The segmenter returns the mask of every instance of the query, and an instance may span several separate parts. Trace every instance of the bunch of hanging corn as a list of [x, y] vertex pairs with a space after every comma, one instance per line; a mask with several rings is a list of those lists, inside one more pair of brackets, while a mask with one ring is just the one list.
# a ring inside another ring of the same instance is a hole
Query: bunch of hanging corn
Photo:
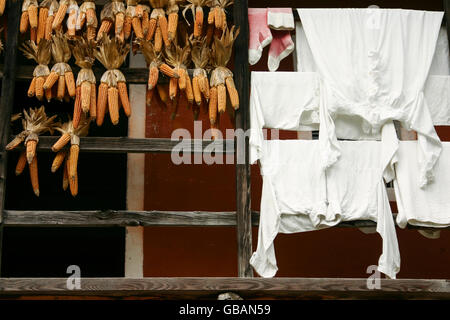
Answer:
[[195, 102], [199, 107], [202, 102], [202, 95], [208, 103], [210, 93], [209, 82], [205, 68], [206, 68], [210, 61], [211, 51], [207, 44], [205, 37], [198, 39], [194, 39], [192, 34], [190, 39], [192, 47], [192, 51], [191, 56], [195, 66], [192, 83]]
[[161, 52], [163, 43], [167, 48], [170, 44], [168, 33], [168, 22], [166, 17], [164, 8], [168, 5], [168, 0], [149, 0], [151, 5], [153, 9], [150, 18], [149, 25], [149, 29], [145, 38], [147, 40], [152, 40], [154, 37], [154, 44], [156, 52]]
[[37, 39], [38, 17], [38, 4], [37, 0], [24, 0], [22, 7], [22, 12], [20, 22], [19, 30], [22, 34], [27, 32], [28, 28], [30, 28], [30, 40], [35, 41], [35, 43]]
[[97, 34], [97, 40], [100, 40], [104, 34], [108, 35], [114, 24], [114, 33], [116, 38], [123, 42], [125, 38], [125, 32], [124, 28], [126, 9], [123, 0], [113, 0], [106, 4], [102, 10], [100, 16], [101, 20], [101, 24]]
[[239, 29], [235, 30], [234, 26], [229, 29], [226, 27], [221, 37], [215, 37], [212, 47], [212, 61], [214, 68], [211, 74], [210, 83], [209, 118], [212, 126], [217, 125], [216, 121], [217, 117], [217, 112], [222, 113], [226, 112], [227, 102], [227, 90], [232, 106], [235, 110], [239, 108], [239, 97], [234, 84], [233, 73], [226, 67], [231, 57], [233, 44], [239, 33]]
[[235, 2], [232, 0], [207, 0], [207, 4], [210, 8], [207, 20], [208, 24], [206, 35], [208, 45], [210, 45], [213, 40], [213, 36], [220, 37], [224, 31], [227, 27], [226, 8]]
[[71, 46], [73, 54], [75, 58], [75, 63], [81, 68], [78, 74], [76, 82], [76, 94], [74, 106], [73, 121], [73, 126], [76, 130], [80, 122], [82, 112], [86, 114], [89, 113], [91, 118], [96, 118], [96, 79], [92, 69], [92, 67], [95, 61], [95, 45], [94, 41], [89, 41], [82, 37], [79, 37], [74, 40]]
[[147, 97], [146, 95], [147, 106], [150, 106], [151, 100], [156, 86], [159, 78], [159, 71], [171, 78], [179, 78], [178, 73], [172, 68], [165, 63], [163, 63], [161, 53], [156, 52], [155, 48], [151, 41], [143, 40], [139, 40], [138, 42], [140, 49], [144, 56], [149, 69], [149, 73], [147, 87]]
[[98, 24], [96, 13], [96, 8], [94, 0], [83, 0], [83, 2], [79, 8], [79, 12], [76, 23], [76, 30], [82, 30], [83, 26], [86, 25], [87, 41], [95, 40], [96, 36], [96, 32]]
[[[56, 11], [54, 11], [54, 17], [52, 23], [52, 30], [55, 31], [61, 31], [62, 33], [62, 24], [64, 19], [67, 12], [71, 15], [71, 20], [73, 20], [75, 14], [75, 20], [76, 18], [76, 11], [78, 8], [77, 2], [74, 0], [60, 0], [59, 3], [58, 7]], [[75, 23], [72, 28], [75, 29]], [[74, 31], [69, 31], [72, 32]]]
[[[125, 18], [124, 25], [124, 38], [127, 39], [131, 36], [131, 32], [133, 29], [136, 38], [141, 39], [144, 37], [142, 27], [142, 23], [137, 13], [137, 9], [138, 5], [138, 0], [127, 0], [127, 5]], [[148, 17], [148, 11], [147, 13], [147, 19]]]
[[194, 21], [193, 38], [197, 38], [202, 36], [203, 23], [204, 19], [204, 14], [203, 7], [207, 5], [208, 1], [209, 0], [187, 0], [188, 4], [185, 5], [182, 13], [183, 13], [184, 18], [188, 25], [190, 26], [190, 24], [185, 15], [187, 11], [187, 10], [191, 10]]
[[[57, 152], [57, 153], [52, 164], [51, 171], [56, 172], [65, 160], [63, 176], [63, 188], [65, 191], [69, 185], [71, 193], [74, 198], [78, 193], [78, 175], [77, 171], [78, 159], [80, 147], [80, 137], [85, 136], [88, 134], [89, 127], [91, 119], [83, 116], [79, 126], [75, 129], [72, 120], [70, 120], [62, 125], [55, 128], [57, 130], [62, 134], [52, 147], [52, 151]], [[67, 151], [61, 149], [70, 141], [71, 145], [67, 158]]]
[[[51, 37], [53, 29], [53, 22], [59, 8], [59, 2], [56, 0], [50, 0], [50, 3], [47, 17], [45, 25], [44, 38], [51, 41]], [[61, 27], [61, 25], [59, 29], [63, 28]]]
[[43, 86], [44, 90], [51, 90], [57, 84], [57, 89], [56, 98], [61, 101], [66, 97], [66, 88], [68, 97], [75, 97], [76, 92], [74, 76], [71, 68], [68, 63], [67, 63], [71, 56], [71, 51], [68, 43], [67, 36], [58, 31], [52, 38], [51, 48], [53, 59], [56, 62], [53, 66], [50, 73]]
[[108, 70], [101, 76], [101, 82], [98, 89], [97, 108], [97, 116], [96, 121], [98, 126], [102, 126], [106, 110], [106, 106], [108, 106], [111, 121], [115, 126], [119, 121], [119, 97], [125, 113], [129, 117], [131, 113], [130, 103], [128, 97], [126, 81], [125, 77], [119, 68], [123, 63], [130, 49], [130, 45], [120, 41], [116, 38], [110, 39], [108, 36], [104, 35], [95, 52], [95, 56], [103, 65]]
[[6, 150], [13, 150], [23, 142], [26, 147], [26, 151], [19, 158], [16, 168], [16, 174], [18, 175], [22, 172], [26, 161], [29, 165], [31, 181], [34, 193], [39, 197], [39, 187], [37, 165], [36, 147], [39, 140], [39, 135], [48, 131], [52, 134], [55, 125], [54, 120], [57, 116], [55, 115], [49, 118], [46, 116], [44, 105], [40, 109], [30, 109], [28, 114], [25, 110], [23, 111], [24, 117], [22, 120], [23, 131], [14, 137], [14, 139], [6, 146]]
[[[36, 99], [43, 100], [44, 96], [44, 84], [46, 80], [50, 73], [48, 65], [51, 59], [51, 42], [44, 39], [42, 39], [37, 46], [34, 41], [27, 41], [23, 43], [20, 49], [28, 59], [35, 60], [38, 64], [35, 68], [33, 72], [33, 78], [29, 87], [28, 92], [28, 96], [31, 97], [36, 96]], [[50, 95], [48, 95], [49, 91], [45, 91], [45, 95], [50, 98]]]

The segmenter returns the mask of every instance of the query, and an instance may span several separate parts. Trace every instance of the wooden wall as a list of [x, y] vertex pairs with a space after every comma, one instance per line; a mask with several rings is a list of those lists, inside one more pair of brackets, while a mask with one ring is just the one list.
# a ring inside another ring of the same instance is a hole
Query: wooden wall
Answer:
[[[340, 229], [336, 228], [307, 233], [288, 235], [278, 234], [275, 244], [280, 277], [367, 277], [366, 268], [377, 263], [381, 250], [381, 238], [376, 234], [366, 235], [356, 229]], [[146, 227], [144, 233], [144, 276], [237, 276], [236, 237], [234, 228], [206, 228]], [[145, 170], [145, 210], [235, 210], [234, 165], [174, 165], [170, 160], [170, 155], [147, 154]], [[402, 261], [402, 269], [398, 276], [402, 278], [450, 278], [450, 271], [446, 266], [450, 264], [450, 232], [443, 231], [439, 240], [429, 240], [412, 230], [398, 230], [398, 235]], [[180, 105], [178, 114], [174, 121], [169, 120], [170, 110], [165, 109], [154, 99], [151, 108], [147, 110], [146, 137], [170, 137], [172, 130], [179, 128], [187, 128], [193, 131], [193, 120], [191, 111], [184, 105]], [[375, 3], [381, 7], [396, 7], [435, 10], [442, 10], [442, 0], [426, 1], [319, 1], [277, 1], [277, 6], [304, 7], [329, 7], [365, 7]], [[261, 179], [258, 168], [255, 164], [252, 168], [252, 208], [258, 211], [261, 192]], [[279, 71], [293, 71], [292, 55], [281, 62]], [[260, 71], [267, 70], [267, 48], [259, 63], [251, 69]], [[274, 1], [261, 1], [251, 0], [248, 7], [269, 7]], [[442, 139], [450, 140], [450, 129], [438, 128]], [[221, 128], [231, 128], [231, 121], [226, 117], [221, 120]], [[202, 110], [200, 118], [203, 122], [203, 129], [208, 128], [207, 116]], [[284, 133], [281, 138], [295, 138], [296, 133]], [[253, 245], [257, 243], [257, 229], [253, 228]]]

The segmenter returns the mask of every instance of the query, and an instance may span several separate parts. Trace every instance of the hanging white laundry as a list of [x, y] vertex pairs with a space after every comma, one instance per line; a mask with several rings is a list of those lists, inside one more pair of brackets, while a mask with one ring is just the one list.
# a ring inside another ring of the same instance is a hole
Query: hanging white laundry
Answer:
[[432, 120], [434, 125], [450, 125], [450, 76], [440, 75], [430, 75], [427, 80], [424, 90], [425, 97], [429, 108]]
[[[356, 142], [342, 142], [342, 157], [338, 163], [324, 172], [317, 160], [320, 153], [318, 140], [264, 140], [260, 161], [263, 183], [257, 251], [252, 255], [250, 262], [258, 274], [264, 277], [273, 277], [277, 271], [275, 251], [273, 242], [278, 233], [291, 233], [311, 231], [334, 226], [342, 221], [363, 220], [371, 220], [377, 222], [377, 231], [383, 239], [383, 253], [379, 260], [379, 270], [394, 279], [400, 267], [400, 258], [393, 219], [382, 177], [384, 171], [380, 164], [386, 161], [381, 157], [386, 153], [381, 142], [366, 141]], [[391, 171], [385, 177], [393, 177]]]
[[450, 199], [448, 189], [450, 182], [450, 142], [443, 142], [443, 150], [440, 158], [435, 167], [436, 176], [434, 181], [424, 188], [418, 188], [417, 183], [420, 178], [418, 175], [418, 165], [423, 157], [421, 152], [418, 148], [417, 141], [401, 141], [399, 146], [398, 155], [398, 161], [395, 166], [396, 172], [396, 178], [394, 181], [394, 186], [397, 204], [398, 208], [397, 223], [401, 228], [405, 228], [407, 224], [428, 227], [441, 228], [450, 226]]
[[382, 238], [382, 252], [378, 264], [378, 270], [394, 279], [400, 268], [400, 256], [394, 222], [385, 185], [383, 179], [383, 173], [390, 180], [393, 176], [393, 172], [390, 167], [386, 172], [383, 168], [384, 159], [383, 155], [389, 153], [382, 149], [385, 145], [381, 142], [375, 141], [341, 141], [341, 156], [338, 162], [327, 170], [326, 176], [327, 186], [327, 198], [329, 203], [327, 216], [334, 215], [339, 216], [342, 221], [367, 220], [377, 222], [376, 230]]
[[337, 142], [333, 118], [337, 115], [357, 116], [362, 119], [362, 130], [369, 134], [377, 134], [386, 122], [392, 120], [400, 120], [406, 129], [418, 131], [419, 144], [425, 158], [420, 168], [421, 174], [420, 185], [424, 186], [433, 179], [433, 167], [441, 151], [441, 143], [434, 129], [423, 92], [424, 85], [430, 68], [443, 15], [443, 12], [432, 12], [396, 9], [297, 9], [318, 71], [322, 78], [321, 95], [321, 116], [319, 140], [322, 144], [324, 166], [329, 166], [336, 162], [340, 153], [339, 146]]
[[446, 26], [441, 27], [438, 38], [435, 51], [429, 74], [432, 75], [450, 75], [449, 54], [449, 47]]
[[310, 128], [318, 129], [319, 117], [318, 113], [319, 99], [319, 82], [317, 73], [282, 72], [251, 72], [250, 120], [251, 132], [249, 141], [250, 145], [250, 163], [255, 163], [260, 157], [261, 150], [264, 139], [262, 128], [275, 128], [287, 130], [304, 130]]
[[[258, 274], [264, 277], [273, 277], [278, 270], [276, 261], [273, 241], [279, 232], [286, 233], [304, 232], [318, 229], [313, 225], [310, 214], [314, 221], [321, 220], [320, 215], [325, 215], [327, 211], [326, 200], [326, 189], [325, 174], [317, 163], [317, 158], [319, 154], [319, 145], [317, 140], [263, 140], [260, 159], [261, 173], [263, 180], [257, 250], [252, 255], [250, 262]], [[325, 217], [329, 225], [335, 225], [338, 221], [337, 217]]]

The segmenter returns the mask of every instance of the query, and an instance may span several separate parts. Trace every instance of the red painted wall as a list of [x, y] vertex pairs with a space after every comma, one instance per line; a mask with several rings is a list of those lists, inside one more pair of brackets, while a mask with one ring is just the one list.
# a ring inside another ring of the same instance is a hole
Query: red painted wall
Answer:
[[[235, 227], [146, 227], [144, 234], [144, 277], [180, 276], [237, 276], [237, 249]], [[279, 270], [277, 276], [284, 277], [367, 277], [366, 268], [377, 263], [381, 250], [381, 238], [376, 234], [366, 235], [356, 229], [333, 228], [314, 232], [289, 235], [278, 234], [275, 245]], [[233, 165], [173, 165], [168, 154], [146, 154], [145, 210], [190, 210], [231, 211], [235, 210], [235, 171]], [[450, 231], [442, 231], [440, 240], [428, 240], [413, 230], [398, 230], [398, 234], [402, 263], [398, 278], [450, 278]], [[146, 137], [170, 137], [173, 129], [186, 128], [193, 132], [192, 112], [183, 105], [179, 106], [179, 112], [174, 121], [169, 120], [171, 110], [165, 110], [155, 98], [147, 113]], [[395, 7], [442, 10], [442, 1], [428, 1], [424, 4], [417, 1], [344, 1], [330, 1], [320, 1], [322, 7], [363, 7], [375, 3], [383, 7]], [[261, 192], [261, 179], [258, 168], [255, 164], [252, 168], [252, 208], [258, 211]], [[316, 1], [278, 1], [277, 6], [295, 6], [312, 7], [317, 6]], [[292, 71], [292, 56], [282, 61], [279, 71]], [[266, 70], [267, 48], [260, 62], [251, 70]], [[450, 140], [450, 129], [438, 128], [441, 139]], [[249, 1], [249, 6], [271, 6], [269, 1]], [[227, 116], [221, 119], [221, 129], [233, 127]], [[200, 118], [203, 122], [203, 129], [209, 128], [207, 113], [201, 112]], [[285, 133], [281, 138], [296, 138], [296, 133]], [[255, 250], [257, 229], [253, 228], [253, 244]]]

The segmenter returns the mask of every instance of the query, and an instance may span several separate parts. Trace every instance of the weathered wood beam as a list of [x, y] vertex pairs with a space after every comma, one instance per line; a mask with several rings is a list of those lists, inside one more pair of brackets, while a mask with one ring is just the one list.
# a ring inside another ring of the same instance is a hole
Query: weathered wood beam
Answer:
[[8, 32], [5, 47], [5, 58], [6, 65], [3, 71], [2, 84], [0, 102], [0, 276], [1, 274], [1, 264], [3, 233], [2, 214], [4, 207], [7, 166], [7, 159], [5, 147], [9, 138], [11, 114], [14, 103], [15, 84], [17, 64], [17, 53], [19, 26], [21, 8], [22, 4], [22, 0], [8, 0], [5, 11], [7, 14], [7, 28]]
[[[238, 258], [238, 273], [239, 277], [253, 277], [253, 272], [249, 262], [252, 252], [252, 235], [251, 212], [251, 185], [249, 155], [248, 137], [243, 141], [236, 141], [236, 172], [236, 195]], [[248, 0], [242, 0], [234, 2], [233, 12], [234, 22], [236, 26], [240, 28], [240, 33], [235, 42], [234, 69], [234, 79], [240, 100], [240, 107], [237, 111], [235, 120], [236, 128], [246, 131], [249, 127], [249, 105], [250, 83], [250, 76], [248, 64], [248, 41], [249, 37], [248, 18]], [[239, 163], [239, 159], [245, 159], [245, 163]]]
[[[157, 138], [144, 138], [140, 139], [136, 138], [118, 137], [81, 137], [80, 148], [82, 152], [117, 153], [127, 153], [172, 152], [174, 147], [183, 147], [186, 152], [190, 146], [191, 153], [202, 153], [207, 145], [209, 149], [214, 148], [215, 153], [234, 153], [234, 140], [218, 140], [214, 141], [208, 140], [183, 140], [183, 142], [169, 139]], [[51, 151], [51, 147], [57, 140], [59, 136], [40, 136], [37, 148], [40, 151]]]
[[[62, 226], [66, 227], [71, 226], [94, 226], [105, 227], [128, 226], [236, 226], [236, 216], [235, 212], [214, 212], [192, 211], [97, 211], [22, 211], [6, 210], [4, 213], [5, 218], [4, 222], [6, 226], [26, 227], [27, 226]], [[253, 222], [256, 226], [258, 222], [258, 214], [255, 212]]]
[[[99, 210], [83, 211], [43, 211], [35, 210], [31, 211], [15, 210], [4, 210], [4, 224], [9, 227], [44, 227], [48, 226], [75, 227], [107, 227], [130, 226], [236, 226], [236, 212], [183, 211], [144, 211], [122, 210], [109, 210], [103, 211]], [[376, 227], [376, 223], [372, 221], [362, 220], [342, 222], [335, 227], [342, 228], [351, 228]], [[259, 226], [259, 212], [252, 210], [251, 217], [251, 226]], [[433, 230], [437, 230], [432, 228], [408, 225], [407, 229]]]
[[259, 298], [336, 299], [362, 299], [375, 298], [398, 299], [416, 299], [420, 298], [433, 299], [450, 299], [450, 280], [399, 279], [395, 280], [380, 279], [380, 289], [369, 289], [367, 285], [367, 279], [337, 278], [273, 278], [269, 279], [259, 278], [147, 278], [139, 279], [117, 278], [81, 278], [80, 289], [68, 290], [66, 278], [0, 278], [0, 294], [1, 298], [27, 296], [89, 296], [120, 297], [148, 297], [164, 299], [189, 299], [194, 298], [217, 299], [218, 294], [225, 292], [233, 292], [245, 299]]

